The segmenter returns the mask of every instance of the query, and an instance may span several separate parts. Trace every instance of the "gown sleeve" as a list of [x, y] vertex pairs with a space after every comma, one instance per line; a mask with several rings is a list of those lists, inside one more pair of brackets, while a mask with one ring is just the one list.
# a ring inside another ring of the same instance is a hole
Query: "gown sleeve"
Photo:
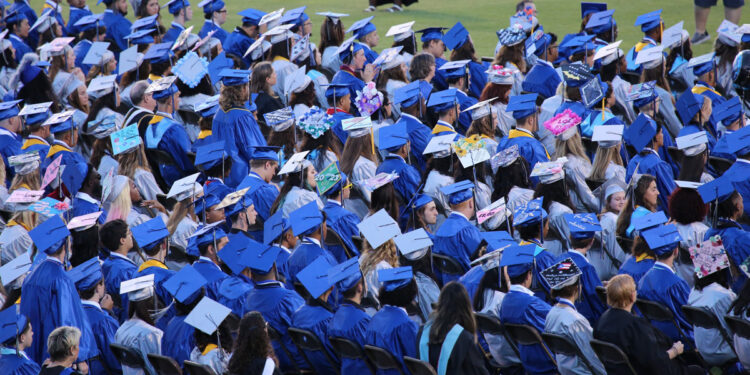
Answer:
[[266, 146], [267, 144], [260, 131], [259, 126], [253, 117], [251, 113], [248, 113], [236, 119], [235, 143], [238, 155], [242, 159], [248, 164], [251, 159], [251, 155], [250, 151], [252, 146]]
[[51, 314], [55, 327], [64, 326], [70, 326], [78, 328], [81, 332], [78, 360], [81, 361], [89, 359], [99, 354], [93, 332], [86, 316], [84, 312], [76, 289], [70, 279], [58, 279], [53, 285], [51, 307]]
[[191, 162], [186, 153], [190, 152], [191, 146], [187, 133], [181, 125], [175, 124], [169, 128], [162, 138], [161, 142], [172, 157], [184, 176], [195, 170], [192, 160]]
[[[100, 354], [101, 355], [101, 359], [109, 369], [121, 370], [121, 366], [118, 360], [109, 348], [110, 343], [114, 342], [115, 334], [119, 326], [115, 319], [107, 315], [101, 320], [100, 324], [92, 328], [95, 334], [97, 344], [99, 348], [104, 348]], [[105, 311], [103, 314], [107, 314]]]
[[584, 206], [587, 212], [599, 212], [599, 202], [593, 194], [585, 181], [586, 175], [584, 174], [583, 165], [579, 162], [573, 163], [570, 161], [565, 164], [565, 177], [569, 185], [575, 192], [579, 201], [577, 203]]

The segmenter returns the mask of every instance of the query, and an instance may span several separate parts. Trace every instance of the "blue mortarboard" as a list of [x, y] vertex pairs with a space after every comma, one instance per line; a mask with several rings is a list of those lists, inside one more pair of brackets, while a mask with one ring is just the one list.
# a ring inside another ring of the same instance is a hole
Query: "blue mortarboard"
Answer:
[[158, 216], [157, 217], [147, 221], [137, 226], [131, 228], [132, 234], [138, 245], [142, 248], [148, 250], [161, 243], [166, 238], [169, 236], [169, 232], [162, 218]]
[[363, 45], [354, 41], [355, 37], [351, 37], [343, 42], [336, 51], [341, 61], [344, 61], [351, 56], [353, 56], [357, 52], [364, 49]]
[[633, 108], [641, 108], [650, 104], [654, 102], [658, 97], [658, 93], [652, 89], [648, 89], [648, 91], [643, 91], [642, 95], [633, 101]]
[[442, 39], [446, 47], [450, 50], [456, 49], [460, 47], [468, 40], [469, 34], [468, 30], [458, 21], [451, 29], [446, 32]]
[[685, 91], [679, 98], [676, 103], [676, 109], [679, 116], [683, 123], [683, 124], [687, 124], [691, 122], [694, 116], [701, 110], [704, 99], [702, 95], [698, 94], [695, 94], [690, 91]]
[[467, 66], [470, 60], [461, 60], [457, 61], [453, 61], [447, 62], [438, 69], [445, 72], [446, 78], [459, 78], [467, 75]]
[[264, 223], [264, 227], [263, 240], [264, 244], [269, 244], [275, 241], [285, 230], [289, 228], [288, 220], [283, 218], [283, 213], [280, 209], [277, 213], [268, 218]]
[[409, 141], [406, 124], [402, 122], [398, 122], [398, 123], [380, 128], [379, 131], [379, 147], [390, 152], [394, 152], [401, 148], [405, 144]]
[[427, 106], [431, 108], [434, 108], [436, 112], [444, 111], [452, 108], [456, 106], [458, 101], [457, 94], [457, 89], [453, 88], [448, 89], [431, 94], [428, 101]]
[[586, 52], [586, 51], [595, 49], [595, 45], [591, 41], [594, 37], [594, 35], [579, 35], [569, 39], [563, 43], [561, 43], [560, 47], [565, 48], [569, 51], [569, 55]]
[[426, 194], [421, 194], [417, 195], [412, 204], [413, 209], [418, 209], [430, 203], [430, 202], [434, 202], [434, 199], [430, 196]]
[[743, 155], [750, 153], [750, 126], [745, 126], [734, 132], [730, 134], [725, 135], [727, 138], [727, 148], [729, 152], [733, 154], [738, 156]]
[[537, 96], [536, 94], [523, 94], [511, 96], [508, 104], [505, 111], [508, 112], [512, 112], [514, 119], [518, 120], [523, 119], [532, 115], [537, 112], [536, 102]]
[[33, 229], [28, 233], [39, 251], [48, 254], [54, 253], [62, 247], [65, 241], [70, 234], [64, 221], [58, 215], [54, 215]]
[[150, 34], [157, 29], [142, 29], [133, 32], [125, 36], [124, 39], [129, 40], [129, 43], [135, 45], [147, 45], [156, 42]]
[[554, 68], [546, 64], [539, 63], [534, 65], [526, 75], [522, 84], [522, 89], [528, 92], [538, 94], [545, 98], [551, 97], [555, 95], [557, 88], [562, 81]]
[[5, 16], [5, 23], [7, 24], [16, 23], [21, 21], [27, 18], [23, 11], [19, 7], [13, 8], [15, 7], [11, 7], [7, 12]]
[[359, 20], [353, 23], [346, 31], [347, 33], [352, 32], [357, 39], [361, 40], [367, 35], [372, 32], [376, 30], [375, 26], [370, 22], [375, 16], [369, 16], [369, 17]]
[[227, 86], [235, 86], [249, 83], [249, 78], [252, 72], [249, 70], [225, 69], [220, 72], [219, 76], [223, 84]]
[[42, 123], [48, 119], [51, 115], [51, 111], [45, 111], [43, 112], [37, 113], [29, 115], [26, 117], [25, 122], [26, 126], [28, 126]]
[[67, 272], [67, 274], [74, 283], [77, 289], [81, 291], [85, 291], [89, 290], [98, 284], [103, 278], [102, 268], [99, 262], [99, 257], [94, 257], [79, 265]]
[[698, 187], [698, 191], [704, 203], [708, 204], [714, 201], [722, 202], [731, 196], [735, 189], [728, 176], [721, 176], [721, 177], [707, 183], [705, 183]]
[[440, 188], [440, 191], [445, 195], [449, 197], [449, 203], [452, 205], [458, 204], [467, 200], [473, 197], [473, 192], [474, 184], [468, 180], [464, 180], [459, 182], [449, 185]]
[[326, 86], [325, 94], [326, 98], [340, 98], [350, 94], [349, 87], [350, 85], [347, 83], [331, 83]]
[[378, 281], [382, 284], [382, 288], [389, 292], [408, 285], [410, 284], [413, 278], [413, 271], [411, 266], [382, 269], [378, 271]]
[[191, 4], [190, 4], [188, 0], [170, 0], [169, 2], [164, 5], [168, 8], [169, 13], [176, 15], [184, 8], [190, 7]]
[[222, 222], [217, 222], [207, 225], [206, 225], [196, 231], [191, 237], [196, 237], [195, 242], [196, 246], [202, 246], [208, 244], [213, 243], [214, 240], [218, 241], [220, 239], [228, 236], [220, 226]]
[[305, 235], [314, 232], [323, 222], [323, 216], [315, 201], [313, 201], [305, 205], [290, 213], [289, 218], [293, 232], [295, 236]]
[[281, 148], [277, 146], [252, 146], [251, 151], [250, 160], [269, 160], [278, 162], [279, 160], [278, 153]]
[[221, 79], [220, 74], [224, 69], [231, 69], [233, 66], [233, 61], [225, 55], [227, 52], [223, 51], [213, 59], [209, 64], [208, 68], [211, 81], [214, 84], [218, 84], [219, 80]]
[[165, 42], [163, 43], [155, 44], [151, 46], [145, 54], [143, 59], [148, 61], [152, 63], [160, 63], [164, 62], [169, 61], [172, 54], [171, 50], [172, 42]]
[[87, 15], [79, 19], [74, 25], [79, 28], [80, 32], [83, 32], [99, 26], [99, 24], [102, 20], [104, 15], [105, 14], [101, 13], [99, 14], [95, 14]]
[[421, 33], [420, 41], [424, 43], [429, 41], [438, 39], [442, 40], [443, 32], [446, 28], [444, 27], [430, 27], [419, 30], [415, 31], [417, 33]]
[[[303, 17], [304, 12], [307, 7], [303, 6], [293, 9], [287, 10], [283, 15], [280, 20], [280, 24], [290, 24], [299, 25]], [[258, 20], [258, 21], [262, 18], [262, 14]]]
[[640, 231], [666, 223], [668, 220], [664, 212], [659, 210], [658, 212], [650, 213], [646, 215], [638, 217], [633, 219], [631, 223], [634, 229]]
[[[65, 168], [61, 176], [62, 181], [65, 186], [71, 194], [75, 196], [75, 195], [81, 187], [83, 183], [86, 175], [81, 173], [83, 172], [74, 164], [72, 164]], [[86, 168], [86, 173], [88, 170], [86, 166]]]
[[490, 231], [488, 232], [481, 232], [482, 239], [487, 243], [487, 251], [490, 252], [505, 248], [509, 246], [513, 246], [517, 244], [514, 238], [508, 232], [504, 231]]
[[249, 23], [257, 26], [262, 18], [266, 13], [262, 11], [252, 8], [248, 8], [237, 13], [242, 17], [242, 23]]
[[22, 332], [27, 322], [27, 318], [23, 315], [17, 312], [17, 308], [13, 306], [0, 312], [0, 343], [4, 343], [12, 339], [16, 339]]
[[616, 11], [614, 9], [593, 13], [584, 28], [589, 29], [598, 34], [604, 32], [611, 30], [614, 25], [616, 24], [614, 20], [613, 13]]
[[194, 205], [194, 211], [196, 215], [200, 215], [203, 213], [204, 209], [207, 210], [211, 207], [215, 206], [221, 203], [221, 199], [217, 196], [213, 194], [206, 194], [200, 198], [195, 200]]
[[643, 33], [660, 26], [661, 22], [661, 14], [662, 10], [661, 9], [654, 11], [638, 16], [633, 26], [640, 26]]
[[338, 290], [345, 292], [356, 286], [362, 278], [362, 275], [359, 262], [359, 257], [357, 256], [330, 268], [328, 276], [331, 283], [337, 286]]
[[0, 121], [8, 119], [17, 116], [20, 111], [18, 104], [24, 100], [11, 100], [13, 101], [8, 101], [0, 103]]
[[[545, 53], [552, 40], [551, 34], [546, 34], [541, 30], [536, 30], [525, 40], [525, 46], [527, 51], [526, 54], [532, 53], [541, 58]], [[530, 52], [531, 49], [534, 52]]]
[[393, 101], [397, 104], [400, 103], [402, 108], [409, 107], [417, 103], [420, 96], [426, 100], [429, 98], [432, 89], [432, 85], [422, 80], [417, 81], [414, 81], [394, 91], [394, 97]]
[[162, 285], [177, 301], [185, 304], [189, 304], [196, 301], [201, 295], [201, 288], [207, 284], [207, 280], [191, 265], [187, 265], [178, 272], [165, 281]]
[[228, 235], [228, 242], [217, 254], [220, 259], [229, 267], [234, 274], [240, 274], [244, 269], [248, 267], [246, 259], [249, 259], [250, 255], [250, 249], [248, 245], [252, 240], [243, 233], [234, 233]]
[[547, 218], [547, 212], [542, 208], [543, 196], [530, 201], [525, 205], [516, 208], [513, 214], [513, 227], [522, 226], [526, 226], [543, 222], [543, 220]]
[[247, 256], [243, 258], [243, 262], [246, 262], [246, 266], [250, 268], [255, 274], [267, 274], [272, 268], [279, 254], [282, 249], [280, 247], [263, 244], [250, 239], [247, 246], [248, 250]]
[[654, 120], [644, 114], [640, 114], [626, 130], [624, 136], [627, 142], [629, 143], [639, 152], [651, 142], [657, 133], [657, 125]]
[[136, 30], [156, 28], [158, 15], [154, 15], [145, 17], [135, 20], [130, 27], [131, 32]]
[[198, 6], [202, 8], [204, 13], [206, 14], [210, 14], [214, 12], [216, 12], [224, 8], [225, 4], [222, 0], [204, 0], [199, 3]]
[[675, 249], [678, 245], [682, 238], [679, 233], [677, 227], [673, 224], [658, 226], [641, 232], [641, 236], [645, 239], [649, 247], [657, 256], [661, 256], [667, 254]]
[[206, 170], [211, 169], [229, 156], [226, 151], [226, 145], [224, 141], [218, 141], [201, 146], [196, 149], [196, 154], [194, 163], [196, 167]]
[[581, 2], [581, 17], [582, 19], [586, 17], [586, 15], [598, 12], [607, 11], [607, 4], [605, 3], [583, 2]]
[[595, 233], [601, 231], [602, 228], [594, 213], [584, 213], [582, 214], [564, 214], [564, 217], [568, 223], [571, 238], [576, 239], [585, 239], [594, 237]]
[[712, 113], [712, 118], [714, 121], [714, 123], [721, 122], [724, 126], [728, 126], [734, 122], [738, 120], [743, 113], [743, 109], [740, 97], [736, 96], [731, 99], [727, 100], [723, 103], [717, 105], [714, 109]]
[[55, 114], [46, 120], [42, 125], [49, 125], [51, 133], [56, 134], [54, 133], [59, 133], [68, 131], [76, 127], [73, 121], [72, 114], [68, 117], [61, 117], [55, 118]]
[[534, 260], [534, 256], [536, 249], [536, 245], [531, 245], [515, 246], [505, 249], [499, 265], [501, 267], [507, 266], [507, 272], [509, 277], [513, 278], [521, 275], [531, 270]]
[[296, 277], [309, 293], [312, 297], [317, 299], [319, 297], [328, 290], [332, 288], [334, 284], [328, 276], [329, 274], [329, 270], [332, 266], [325, 256], [321, 255], [296, 274]]

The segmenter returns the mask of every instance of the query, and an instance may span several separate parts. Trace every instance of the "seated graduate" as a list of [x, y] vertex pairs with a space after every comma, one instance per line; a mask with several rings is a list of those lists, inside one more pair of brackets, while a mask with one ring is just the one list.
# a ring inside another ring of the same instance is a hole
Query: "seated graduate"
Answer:
[[[220, 227], [224, 222], [215, 222], [200, 229], [191, 237], [195, 242], [199, 254], [198, 258], [192, 265], [196, 271], [200, 273], [207, 283], [205, 288], [207, 297], [215, 300], [219, 300], [219, 287], [224, 278], [229, 277], [222, 269], [220, 259], [217, 254], [228, 242], [227, 235]], [[195, 255], [189, 250], [188, 255]]]
[[213, 38], [217, 39], [223, 43], [229, 34], [221, 27], [226, 22], [227, 14], [226, 4], [221, 0], [210, 0], [201, 2], [205, 20], [203, 25], [198, 34], [200, 38], [205, 38], [209, 32], [214, 31]]
[[[436, 231], [433, 249], [433, 253], [451, 257], [459, 263], [464, 271], [469, 270], [471, 259], [477, 258], [477, 251], [482, 240], [479, 229], [469, 220], [475, 215], [476, 211], [473, 193], [474, 189], [474, 183], [465, 180], [442, 188], [441, 192], [449, 198], [451, 213], [442, 225]], [[436, 279], [441, 285], [457, 279], [458, 275], [443, 274], [433, 266]]]
[[[678, 134], [680, 136], [686, 135], [702, 131], [706, 131], [709, 151], [713, 154], [713, 150], [717, 143], [717, 136], [711, 133], [712, 128], [709, 122], [712, 117], [718, 122], [721, 116], [721, 112], [713, 115], [710, 100], [703, 96], [689, 92], [685, 92], [679, 98], [676, 104], [677, 110], [683, 123], [683, 127]], [[717, 108], [717, 111], [723, 111], [724, 105]], [[731, 124], [731, 120], [727, 124]]]
[[98, 224], [104, 224], [107, 216], [107, 211], [102, 209], [101, 202], [96, 198], [101, 198], [102, 190], [101, 177], [95, 168], [91, 164], [87, 164], [87, 172], [78, 191], [75, 196], [72, 203], [72, 216], [75, 217], [84, 215], [99, 211], [103, 211], [98, 220]]
[[745, 180], [750, 168], [750, 140], [747, 136], [750, 132], [750, 127], [744, 127], [728, 136], [727, 134], [728, 151], [736, 156], [736, 162], [728, 169], [724, 173], [725, 176], [730, 176], [735, 189], [742, 196], [743, 204], [743, 211], [745, 216], [749, 216], [750, 212], [750, 182]]
[[234, 344], [233, 353], [226, 368], [226, 372], [231, 375], [248, 375], [266, 372], [267, 374], [278, 375], [283, 375], [279, 368], [279, 361], [272, 348], [270, 339], [267, 328], [267, 323], [259, 312], [253, 311], [244, 315], [240, 321], [239, 328]]
[[204, 188], [208, 193], [209, 191], [221, 200], [234, 190], [226, 185], [225, 181], [229, 176], [233, 161], [225, 150], [226, 146], [224, 142], [219, 141], [205, 144], [196, 148], [196, 152], [194, 164], [197, 169], [202, 172], [202, 176], [205, 176]]
[[667, 200], [672, 191], [676, 188], [673, 171], [667, 162], [661, 159], [657, 151], [663, 145], [664, 139], [663, 130], [661, 126], [652, 119], [644, 114], [640, 114], [632, 124], [630, 125], [625, 133], [625, 138], [629, 144], [633, 146], [638, 153], [629, 161], [625, 180], [629, 182], [636, 174], [648, 174], [656, 177], [656, 183], [659, 194], [659, 207], [662, 211], [667, 208]]
[[338, 264], [335, 257], [324, 247], [324, 241], [327, 229], [325, 213], [320, 211], [315, 202], [311, 202], [292, 212], [289, 219], [294, 235], [302, 239], [287, 261], [288, 276], [287, 285], [293, 285], [295, 289], [302, 286], [298, 284], [297, 274], [314, 260], [321, 256], [326, 256], [330, 264]]
[[[378, 279], [382, 284], [379, 293], [379, 300], [382, 307], [371, 319], [365, 333], [365, 344], [379, 347], [392, 354], [401, 364], [404, 373], [409, 373], [403, 362], [403, 356], [417, 357], [417, 334], [419, 326], [414, 321], [410, 319], [405, 310], [407, 306], [411, 305], [417, 293], [417, 285], [413, 278], [412, 267], [407, 267], [384, 269], [378, 271]], [[398, 373], [394, 370], [378, 372], [383, 375], [390, 375]]]
[[[362, 347], [365, 345], [365, 332], [370, 322], [371, 318], [360, 305], [365, 291], [365, 282], [360, 269], [359, 257], [355, 257], [330, 269], [330, 274], [335, 283], [336, 288], [342, 293], [343, 298], [329, 323], [327, 336], [331, 338], [342, 338], [352, 341]], [[340, 373], [349, 374], [365, 373], [369, 371], [368, 365], [364, 360], [341, 357], [341, 364]]]
[[712, 113], [715, 122], [721, 122], [724, 128], [712, 151], [711, 155], [727, 159], [732, 161], [736, 160], [736, 155], [728, 151], [728, 136], [741, 128], [744, 124], [744, 111], [739, 97], [735, 97], [727, 101], [722, 105], [716, 108], [716, 112]]
[[[556, 302], [546, 316], [545, 327], [545, 332], [561, 335], [569, 339], [579, 348], [589, 364], [593, 366], [595, 375], [601, 375], [606, 374], [604, 367], [590, 345], [590, 341], [593, 337], [593, 330], [587, 319], [577, 310], [575, 302], [580, 296], [582, 277], [583, 273], [573, 258], [565, 258], [543, 272], [542, 275], [551, 287], [551, 293]], [[564, 375], [583, 373], [589, 373], [588, 369], [582, 360], [576, 356], [572, 357], [560, 354], [555, 354], [558, 370]]]
[[[42, 170], [45, 171], [56, 158], [62, 156], [61, 165], [69, 166], [77, 169], [80, 176], [85, 176], [87, 173], [87, 163], [83, 156], [72, 149], [78, 144], [78, 130], [73, 122], [72, 115], [72, 111], [61, 112], [58, 117], [49, 119], [50, 124], [50, 131], [54, 136], [54, 140], [46, 157], [42, 163]], [[65, 187], [62, 191], [62, 195], [66, 196], [75, 194], [74, 190], [79, 187]], [[56, 193], [55, 197], [60, 198], [60, 189], [55, 189], [53, 193]]]
[[[543, 332], [547, 315], [552, 308], [545, 301], [535, 296], [530, 289], [534, 276], [533, 272], [535, 245], [524, 245], [507, 248], [503, 251], [503, 255], [499, 267], [505, 267], [511, 285], [502, 302], [499, 317], [503, 324], [524, 324], [532, 326], [539, 332]], [[523, 366], [527, 373], [534, 374], [555, 374], [557, 369], [553, 362], [548, 358], [543, 349], [537, 345], [519, 345], [518, 349]]]
[[[73, 281], [66, 274], [63, 264], [66, 260], [69, 252], [67, 240], [70, 233], [60, 216], [53, 216], [29, 232], [39, 255], [42, 260], [24, 280], [22, 287], [24, 297], [20, 303], [19, 312], [28, 318], [32, 326], [36, 328], [39, 337], [46, 337], [63, 322], [81, 330], [80, 352], [78, 358], [78, 362], [84, 362], [99, 354], [94, 337]], [[39, 340], [32, 343], [26, 352], [36, 363], [41, 363], [50, 356], [47, 352], [47, 340]]]
[[[209, 366], [217, 374], [224, 374], [227, 369], [234, 345], [232, 331], [231, 331], [226, 318], [230, 313], [225, 307], [206, 297], [201, 300], [202, 304], [193, 309], [189, 315], [189, 323], [195, 327], [194, 338], [196, 345], [190, 353], [190, 360], [197, 363]], [[219, 322], [218, 326], [213, 322]]]
[[236, 27], [227, 37], [222, 45], [227, 54], [236, 56], [242, 59], [243, 64], [242, 69], [248, 69], [252, 64], [252, 60], [249, 56], [245, 56], [248, 49], [256, 40], [261, 34], [266, 32], [267, 24], [262, 25], [258, 24], [266, 13], [256, 9], [248, 8], [237, 13], [242, 17], [242, 23]]
[[447, 135], [453, 133], [456, 139], [461, 137], [454, 126], [457, 123], [459, 115], [459, 106], [457, 94], [458, 90], [454, 88], [451, 88], [446, 90], [432, 93], [427, 104], [428, 108], [434, 110], [438, 119], [431, 132], [434, 136]]
[[99, 228], [99, 237], [102, 244], [109, 254], [102, 264], [102, 270], [104, 277], [106, 292], [113, 298], [114, 302], [113, 312], [118, 321], [121, 323], [127, 319], [128, 303], [126, 295], [120, 295], [119, 290], [119, 285], [124, 281], [132, 279], [138, 271], [137, 265], [128, 256], [129, 251], [133, 248], [133, 237], [129, 227], [125, 221], [118, 219], [106, 223]]
[[[279, 369], [290, 371], [295, 368], [305, 368], [306, 364], [287, 332], [292, 320], [292, 315], [304, 304], [304, 300], [294, 290], [286, 289], [282, 283], [278, 281], [276, 261], [280, 248], [261, 244], [248, 239], [250, 246], [246, 246], [247, 257], [249, 266], [255, 286], [246, 296], [245, 311], [257, 311], [261, 313], [269, 326], [278, 332], [284, 345], [289, 351], [292, 358], [288, 358], [278, 341], [273, 342], [273, 348], [279, 361]], [[232, 246], [233, 239], [224, 251], [240, 249], [244, 246], [236, 247]]]
[[236, 233], [228, 235], [229, 241], [219, 252], [218, 256], [231, 274], [220, 281], [218, 288], [218, 298], [216, 301], [230, 309], [232, 313], [238, 316], [242, 316], [246, 311], [245, 309], [246, 297], [250, 290], [254, 288], [254, 283], [251, 279], [252, 274], [250, 268], [243, 263], [249, 248], [249, 244], [256, 244], [240, 233]]
[[193, 266], [187, 265], [163, 283], [163, 287], [170, 293], [174, 300], [169, 302], [174, 305], [175, 315], [171, 318], [166, 326], [161, 344], [162, 354], [175, 359], [178, 364], [189, 358], [190, 354], [195, 344], [193, 326], [186, 322], [189, 313], [193, 310], [205, 293], [206, 280]]
[[596, 287], [602, 285], [595, 268], [588, 260], [587, 254], [594, 242], [595, 234], [602, 229], [594, 213], [588, 214], [566, 214], [565, 219], [569, 222], [571, 244], [570, 249], [559, 256], [558, 261], [568, 258], [573, 260], [581, 273], [580, 280], [581, 290], [577, 297], [575, 306], [578, 312], [586, 318], [591, 324], [595, 323], [606, 309], [606, 307], [597, 296], [596, 291]]
[[[750, 307], [750, 286], [750, 282], [746, 282], [739, 293], [737, 298], [730, 307], [729, 315], [737, 317], [746, 321], [749, 319], [748, 312], [748, 307]], [[740, 362], [744, 368], [750, 368], [750, 351], [747, 350], [750, 348], [750, 340], [745, 339], [734, 333], [733, 338], [733, 346], [735, 349]]]
[[33, 340], [33, 331], [30, 321], [23, 315], [17, 312], [15, 305], [0, 312], [0, 341], [0, 368], [9, 374], [14, 375], [37, 375], [40, 370], [39, 365], [28, 357], [24, 350], [30, 346]]
[[411, 145], [408, 136], [406, 124], [401, 123], [397, 123], [390, 126], [385, 127], [379, 130], [379, 148], [389, 152], [385, 159], [377, 168], [376, 173], [397, 173], [400, 177], [392, 182], [399, 196], [399, 202], [407, 202], [417, 191], [421, 179], [418, 171], [411, 165], [406, 163], [406, 159], [409, 158]]
[[[334, 284], [332, 277], [335, 264], [331, 264], [325, 256], [321, 255], [297, 274], [297, 278], [304, 287], [306, 303], [299, 308], [292, 316], [291, 327], [302, 329], [312, 332], [320, 341], [328, 356], [334, 363], [329, 362], [325, 354], [319, 351], [305, 353], [306, 358], [311, 362], [314, 370], [318, 373], [335, 373], [340, 365], [338, 358], [334, 352], [328, 339], [328, 328], [335, 312], [335, 308], [327, 302], [334, 289]], [[353, 263], [358, 265], [358, 260], [354, 258]]]
[[349, 134], [343, 130], [342, 121], [354, 117], [348, 112], [357, 107], [353, 105], [353, 98], [350, 93], [348, 84], [341, 83], [337, 84], [331, 83], [327, 88], [325, 92], [326, 99], [328, 100], [329, 108], [327, 112], [332, 122], [331, 129], [338, 139], [340, 140], [341, 144], [345, 144]]
[[[477, 342], [477, 325], [474, 318], [470, 300], [465, 288], [460, 283], [452, 281], [445, 285], [440, 295], [436, 309], [428, 322], [420, 328], [418, 335], [419, 339], [419, 358], [437, 368], [440, 374], [489, 374], [485, 365], [484, 355]], [[449, 356], [446, 361], [445, 355]]]
[[413, 147], [411, 154], [416, 162], [416, 165], [420, 171], [424, 171], [426, 167], [425, 157], [423, 155], [424, 150], [432, 137], [430, 128], [426, 125], [421, 120], [427, 111], [426, 105], [432, 89], [432, 85], [423, 80], [417, 80], [402, 87], [394, 91], [393, 105], [400, 105], [401, 116], [396, 123], [405, 123], [410, 142]]
[[286, 283], [288, 278], [287, 263], [293, 249], [297, 247], [298, 237], [294, 236], [290, 221], [282, 217], [281, 211], [277, 213], [268, 219], [268, 227], [264, 227], [264, 243], [272, 245], [281, 249], [279, 252], [276, 260], [277, 264], [279, 281]]
[[121, 365], [110, 349], [109, 344], [114, 341], [116, 331], [119, 327], [117, 320], [110, 315], [113, 307], [113, 301], [110, 295], [106, 292], [102, 270], [98, 257], [94, 257], [71, 270], [67, 274], [76, 285], [86, 315], [94, 336], [100, 356], [89, 362], [89, 369], [91, 374], [117, 373], [121, 371]]
[[[349, 179], [339, 168], [339, 163], [335, 162], [323, 170], [317, 175], [318, 180], [318, 190], [322, 196], [328, 197], [323, 211], [326, 216], [326, 226], [331, 230], [343, 241], [345, 248], [338, 246], [328, 246], [328, 249], [338, 262], [342, 262], [351, 257], [359, 254], [359, 251], [352, 241], [352, 237], [357, 236], [359, 233], [357, 226], [360, 222], [359, 217], [342, 206], [344, 201], [349, 198], [351, 186]], [[330, 182], [334, 182], [332, 186]]]
[[[633, 224], [636, 219], [658, 211], [659, 199], [659, 191], [657, 187], [656, 178], [648, 174], [635, 174], [631, 179], [627, 191], [627, 200], [624, 207], [617, 218], [616, 229], [616, 235], [622, 237], [635, 238], [638, 234]], [[623, 249], [625, 251], [629, 253], [630, 249]]]
[[456, 100], [460, 107], [460, 113], [456, 120], [457, 126], [456, 131], [464, 136], [472, 123], [472, 118], [470, 113], [465, 111], [477, 103], [477, 99], [466, 94], [469, 84], [469, 74], [467, 65], [470, 62], [466, 60], [459, 60], [457, 61], [452, 61], [441, 66], [439, 70], [444, 70], [450, 88], [454, 88], [456, 93]]
[[171, 27], [166, 31], [162, 37], [162, 42], [173, 42], [177, 40], [179, 36], [185, 29], [185, 24], [193, 19], [193, 13], [191, 5], [188, 0], [171, 0], [164, 5], [164, 6], [168, 8], [169, 13], [173, 15], [173, 20], [171, 23]]
[[[256, 146], [251, 150], [250, 161], [250, 170], [248, 176], [243, 179], [238, 186], [238, 190], [250, 187], [246, 194], [252, 199], [256, 213], [257, 211], [256, 223], [262, 224], [271, 217], [271, 206], [279, 194], [279, 188], [275, 185], [271, 183], [277, 172], [279, 167], [279, 157], [278, 152], [281, 148], [272, 146]], [[263, 241], [263, 231], [259, 230], [255, 230], [248, 232], [249, 236], [257, 241]]]
[[[692, 69], [694, 75], [697, 79], [691, 91], [692, 93], [702, 95], [710, 99], [713, 111], [727, 100], [715, 89], [717, 82], [716, 62], [714, 58], [714, 53], [708, 53], [703, 55], [691, 58], [688, 63], [687, 67]], [[712, 134], [717, 135], [717, 124], [711, 122]]]
[[[164, 332], [155, 326], [155, 321], [151, 313], [155, 308], [164, 307], [160, 304], [156, 294], [153, 275], [146, 275], [122, 282], [120, 292], [127, 295], [129, 303], [128, 308], [128, 320], [123, 322], [115, 334], [115, 343], [132, 348], [140, 353], [149, 371], [154, 374], [154, 370], [147, 358], [148, 353], [161, 355], [161, 345]], [[123, 375], [137, 375], [143, 372], [123, 365]]]
[[[540, 129], [536, 104], [537, 95], [533, 94], [511, 96], [506, 111], [512, 113], [516, 123], [515, 129], [511, 129], [508, 136], [502, 138], [498, 144], [497, 153], [514, 145], [518, 145], [520, 155], [532, 166], [539, 162], [546, 162], [550, 160], [550, 156], [542, 143], [536, 139], [535, 134]], [[532, 178], [532, 184], [536, 185], [538, 178]]]
[[549, 230], [549, 221], [547, 217], [547, 213], [542, 207], [542, 202], [544, 198], [540, 197], [530, 201], [527, 204], [517, 207], [513, 215], [513, 225], [516, 230], [521, 241], [519, 243], [521, 246], [534, 244], [536, 249], [533, 256], [535, 260], [533, 274], [533, 278], [531, 288], [539, 297], [549, 292], [549, 287], [541, 276], [541, 271], [551, 266], [555, 263], [555, 257], [543, 247], [544, 238], [547, 234]]
[[[357, 91], [362, 91], [366, 83], [370, 82], [374, 79], [376, 71], [375, 67], [367, 62], [367, 57], [365, 54], [365, 46], [360, 43], [354, 42], [354, 36], [342, 42], [337, 51], [339, 58], [342, 63], [339, 71], [335, 74], [331, 80], [331, 84], [343, 84], [348, 85], [350, 97], [357, 97]], [[351, 108], [353, 116], [358, 116], [359, 114], [356, 107]]]
[[[607, 304], [611, 307], [602, 316], [594, 327], [594, 338], [614, 344], [624, 352], [635, 369], [637, 373], [653, 373], [655, 369], [659, 369], [659, 374], [686, 374], [690, 373], [685, 365], [674, 359], [683, 352], [683, 344], [679, 341], [673, 343], [645, 319], [632, 313], [637, 296], [635, 283], [630, 275], [617, 275], [609, 281], [606, 288]], [[605, 365], [608, 374], [624, 374], [628, 372], [621, 366]], [[697, 374], [705, 373], [700, 370]]]

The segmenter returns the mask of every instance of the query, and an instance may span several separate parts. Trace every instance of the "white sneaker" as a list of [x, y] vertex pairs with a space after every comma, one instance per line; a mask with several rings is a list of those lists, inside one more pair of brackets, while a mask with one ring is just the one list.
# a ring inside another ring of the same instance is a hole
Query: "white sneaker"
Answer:
[[367, 12], [373, 12], [377, 9], [373, 6], [370, 6], [363, 11]]

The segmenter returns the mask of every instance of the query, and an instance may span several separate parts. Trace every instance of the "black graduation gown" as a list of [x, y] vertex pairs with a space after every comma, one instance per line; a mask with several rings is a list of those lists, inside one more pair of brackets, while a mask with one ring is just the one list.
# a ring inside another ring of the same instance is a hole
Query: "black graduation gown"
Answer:
[[[666, 351], [672, 346], [671, 340], [665, 336], [659, 331], [653, 328], [645, 318], [636, 316], [622, 309], [609, 308], [600, 318], [596, 324], [593, 334], [595, 339], [612, 343], [618, 346], [627, 356], [638, 374], [647, 375], [647, 374], [660, 375], [687, 374], [687, 367], [676, 360], [670, 360]], [[630, 370], [622, 366], [613, 367], [604, 363], [608, 374], [629, 374]]]
[[[485, 357], [477, 343], [475, 343], [472, 334], [465, 330], [460, 335], [451, 353], [447, 368], [446, 374], [479, 375], [490, 375], [486, 367]], [[429, 362], [437, 372], [438, 366], [439, 356], [443, 342], [436, 343], [429, 343]], [[421, 326], [417, 335], [417, 353], [419, 353], [419, 338], [421, 337], [424, 326]]]

